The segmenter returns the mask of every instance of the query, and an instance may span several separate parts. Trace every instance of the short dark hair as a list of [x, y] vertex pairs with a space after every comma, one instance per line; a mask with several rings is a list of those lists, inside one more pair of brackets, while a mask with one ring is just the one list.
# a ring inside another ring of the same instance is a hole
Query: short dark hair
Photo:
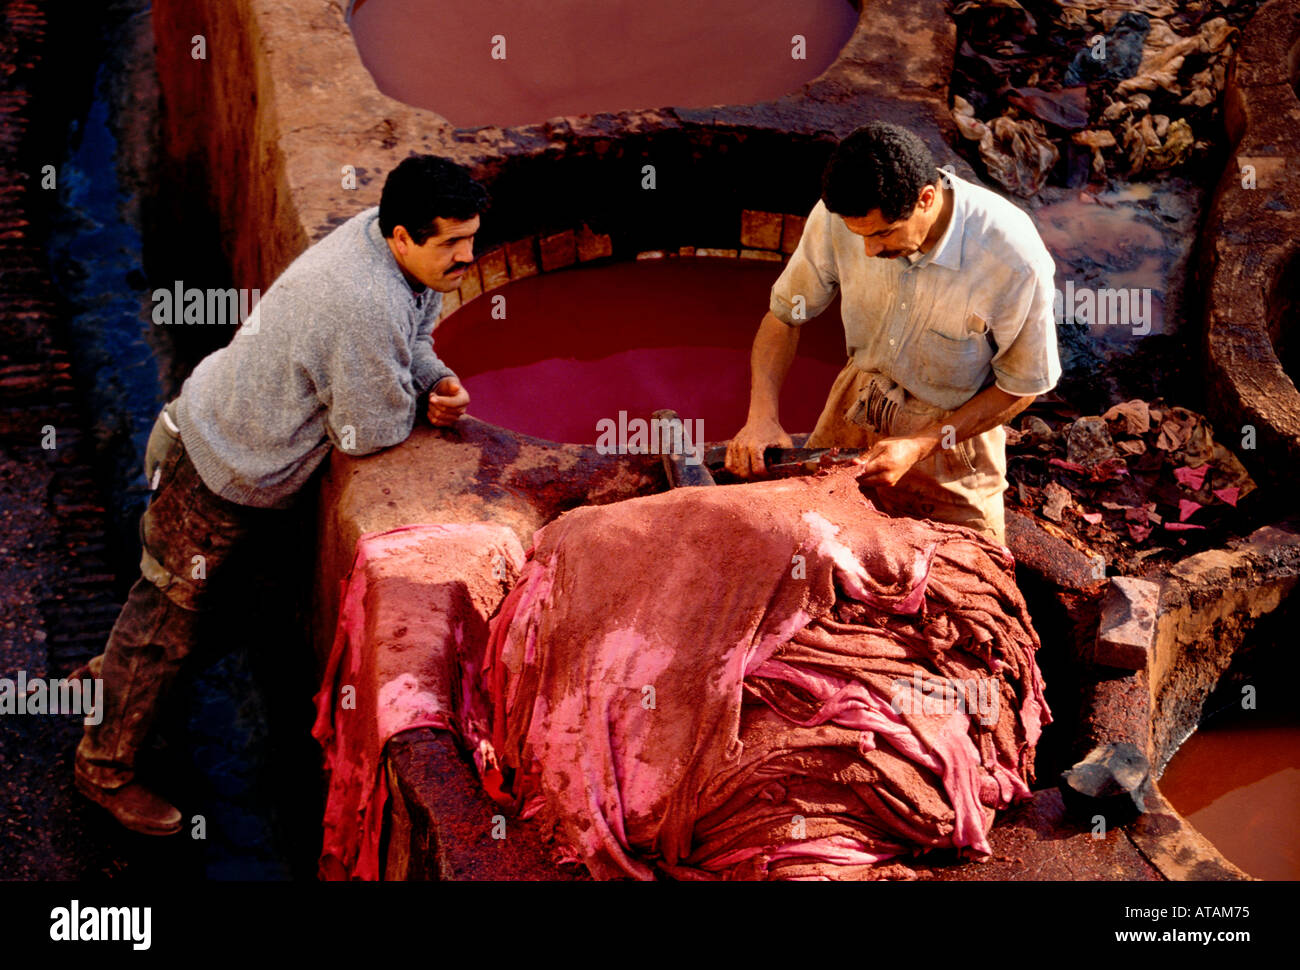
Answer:
[[405, 227], [416, 245], [422, 245], [438, 232], [435, 221], [438, 217], [465, 222], [487, 209], [489, 197], [485, 188], [473, 179], [466, 168], [435, 155], [414, 155], [403, 160], [389, 173], [382, 191], [379, 209], [379, 223], [382, 235], [391, 238], [397, 225]]
[[861, 218], [878, 209], [886, 221], [893, 223], [909, 215], [917, 205], [923, 187], [938, 182], [938, 174], [931, 152], [920, 138], [905, 128], [885, 122], [872, 122], [849, 135], [835, 148], [824, 170], [822, 180], [822, 198], [828, 210], [843, 217]]

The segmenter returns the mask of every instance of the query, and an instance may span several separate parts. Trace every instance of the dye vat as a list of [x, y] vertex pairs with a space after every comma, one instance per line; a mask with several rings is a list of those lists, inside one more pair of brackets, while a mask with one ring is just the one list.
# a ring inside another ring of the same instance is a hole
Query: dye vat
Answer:
[[[690, 421], [700, 420], [705, 441], [728, 440], [743, 425], [748, 409], [751, 346], [779, 270], [778, 264], [711, 258], [683, 258], [616, 263], [525, 278], [483, 295], [446, 318], [435, 333], [436, 353], [463, 378], [471, 396], [470, 413], [481, 420], [543, 439], [576, 444], [597, 444], [599, 421], [650, 417], [654, 409], [671, 408]], [[798, 355], [783, 387], [780, 417], [788, 433], [811, 432], [846, 353], [838, 300], [801, 329]]]
[[1208, 718], [1178, 750], [1159, 781], [1160, 789], [1173, 806], [1229, 860], [1248, 873], [1264, 880], [1300, 880], [1300, 715], [1293, 711], [1281, 716], [1267, 716], [1256, 711], [1231, 709]]
[[[382, 92], [407, 104], [437, 112], [459, 127], [528, 125], [558, 116], [676, 106], [680, 107], [755, 103], [788, 95], [823, 72], [834, 60], [857, 24], [857, 10], [846, 0], [713, 0], [709, 3], [669, 0], [653, 4], [599, 0], [563, 0], [522, 4], [508, 0], [478, 0], [470, 4], [430, 3], [426, 0], [358, 0], [349, 22], [362, 60]], [[802, 50], [793, 38], [803, 37]]]

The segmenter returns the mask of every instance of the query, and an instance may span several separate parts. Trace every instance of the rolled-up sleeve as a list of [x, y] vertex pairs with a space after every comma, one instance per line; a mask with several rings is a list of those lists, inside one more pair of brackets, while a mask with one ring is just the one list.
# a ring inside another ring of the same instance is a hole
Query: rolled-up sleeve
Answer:
[[808, 217], [798, 246], [771, 291], [769, 308], [773, 315], [788, 325], [799, 326], [823, 312], [837, 294], [839, 286], [832, 237], [832, 216], [820, 200]]
[[1056, 386], [1061, 374], [1057, 345], [1053, 298], [1055, 268], [1050, 254], [1044, 250], [1029, 265], [1018, 283], [1009, 288], [1007, 295], [991, 326], [997, 352], [990, 362], [997, 386], [1008, 394], [1027, 396], [1044, 393]]

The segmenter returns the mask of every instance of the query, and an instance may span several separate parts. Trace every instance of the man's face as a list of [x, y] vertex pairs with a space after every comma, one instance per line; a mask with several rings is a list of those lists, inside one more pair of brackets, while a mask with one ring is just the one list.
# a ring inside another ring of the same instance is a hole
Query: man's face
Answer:
[[439, 217], [434, 221], [438, 232], [427, 239], [423, 245], [416, 246], [405, 226], [397, 226], [389, 243], [395, 258], [408, 279], [413, 279], [436, 291], [449, 292], [458, 288], [467, 270], [474, 262], [473, 241], [482, 220], [477, 215], [468, 220], [460, 221]]
[[874, 210], [863, 217], [844, 217], [843, 222], [853, 232], [862, 237], [866, 254], [871, 257], [892, 259], [918, 252], [921, 245], [926, 239], [937, 215], [937, 208], [941, 198], [932, 184], [923, 188], [917, 204], [911, 214], [900, 220], [891, 223], [884, 219], [880, 210]]

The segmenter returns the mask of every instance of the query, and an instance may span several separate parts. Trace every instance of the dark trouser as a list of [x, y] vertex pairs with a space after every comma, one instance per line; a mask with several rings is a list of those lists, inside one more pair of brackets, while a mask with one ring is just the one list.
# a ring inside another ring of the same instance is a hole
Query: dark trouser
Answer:
[[90, 661], [91, 675], [104, 681], [102, 720], [96, 725], [87, 725], [76, 754], [77, 774], [104, 788], [117, 788], [133, 780], [136, 755], [153, 725], [160, 704], [194, 646], [205, 611], [224, 599], [232, 571], [239, 571], [257, 534], [280, 527], [289, 512], [243, 506], [214, 495], [201, 481], [179, 437], [168, 428], [160, 414], [148, 441], [145, 458], [145, 478], [153, 484], [153, 496], [140, 524], [142, 545], [141, 576], [135, 583], [109, 637], [104, 653]]

